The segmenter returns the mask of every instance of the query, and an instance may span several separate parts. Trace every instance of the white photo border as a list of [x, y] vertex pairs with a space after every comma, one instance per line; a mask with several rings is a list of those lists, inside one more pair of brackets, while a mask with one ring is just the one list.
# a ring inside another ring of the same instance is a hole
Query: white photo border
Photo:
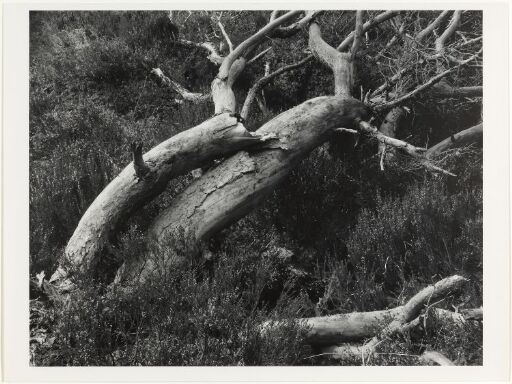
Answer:
[[[122, 2], [88, 1], [19, 2], [12, 0], [3, 2], [3, 134], [2, 280], [2, 357], [3, 379], [7, 381], [40, 382], [140, 382], [157, 381], [206, 382], [261, 382], [276, 381], [299, 382], [382, 381], [392, 382], [409, 381], [510, 381], [510, 200], [509, 65], [509, 3], [488, 1], [474, 2], [453, 1], [405, 2], [368, 1], [363, 2], [323, 0], [319, 2], [262, 0], [246, 2], [226, 0], [216, 2], [192, 0], [155, 1], [144, 3], [129, 1]], [[483, 75], [484, 81], [483, 120], [485, 124], [483, 144], [484, 148], [484, 305], [485, 309], [484, 332], [484, 366], [437, 367], [243, 367], [29, 367], [29, 117], [29, 10], [84, 10], [241, 9], [318, 9], [459, 9], [483, 11], [484, 60]]]

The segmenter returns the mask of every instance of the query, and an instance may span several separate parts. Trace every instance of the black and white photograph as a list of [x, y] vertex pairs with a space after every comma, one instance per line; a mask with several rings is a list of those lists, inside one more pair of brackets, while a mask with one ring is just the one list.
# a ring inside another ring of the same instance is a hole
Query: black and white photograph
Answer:
[[482, 19], [480, 11], [270, 11], [33, 11], [30, 15], [30, 364], [46, 366], [293, 365], [482, 365]]
[[28, 290], [28, 367], [240, 367], [289, 366], [323, 367], [400, 366], [484, 366], [484, 277], [484, 93], [484, 56], [487, 45], [481, 8], [382, 9], [256, 10], [242, 9], [178, 10], [169, 6], [157, 9], [31, 9], [28, 16], [28, 139], [29, 253], [28, 272], [24, 283]]

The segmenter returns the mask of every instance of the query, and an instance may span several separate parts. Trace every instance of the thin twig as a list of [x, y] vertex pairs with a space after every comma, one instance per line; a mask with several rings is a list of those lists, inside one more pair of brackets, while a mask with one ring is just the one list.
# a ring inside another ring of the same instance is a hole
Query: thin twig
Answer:
[[433, 77], [425, 83], [419, 86], [413, 90], [402, 96], [394, 100], [387, 103], [381, 104], [374, 107], [375, 111], [380, 111], [394, 107], [415, 96], [419, 93], [431, 87], [443, 78], [457, 69], [473, 60], [479, 56], [483, 49], [480, 49], [477, 53], [473, 55], [469, 58], [465, 60], [460, 62], [457, 66], [452, 67]]
[[266, 48], [266, 49], [259, 53], [248, 61], [247, 64], [248, 65], [260, 59], [261, 58], [273, 48], [271, 47]]

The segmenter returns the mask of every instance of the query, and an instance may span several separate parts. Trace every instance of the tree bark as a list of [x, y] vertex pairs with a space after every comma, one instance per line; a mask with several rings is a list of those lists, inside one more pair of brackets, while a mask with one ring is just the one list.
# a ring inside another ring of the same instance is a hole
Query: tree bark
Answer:
[[309, 100], [285, 112], [263, 125], [256, 133], [261, 136], [274, 135], [279, 139], [255, 151], [242, 151], [227, 159], [216, 167], [210, 170], [184, 190], [155, 220], [149, 230], [149, 240], [157, 247], [157, 251], [149, 253], [147, 260], [141, 260], [132, 267], [125, 267], [116, 281], [126, 280], [123, 275], [129, 276], [127, 280], [138, 278], [143, 280], [167, 270], [183, 260], [183, 256], [174, 247], [173, 242], [178, 238], [188, 243], [188, 249], [192, 250], [216, 232], [245, 215], [262, 201], [310, 151], [326, 140], [333, 129], [342, 126], [350, 126], [356, 118], [365, 118], [367, 110], [363, 103], [353, 98], [331, 97], [325, 96]]
[[[123, 220], [139, 207], [163, 191], [169, 179], [197, 168], [213, 159], [234, 155], [196, 180], [160, 214], [150, 228], [150, 243], [161, 245], [182, 235], [191, 248], [201, 248], [201, 244], [214, 233], [240, 218], [258, 204], [290, 171], [302, 159], [314, 148], [324, 142], [333, 129], [350, 126], [354, 121], [359, 121], [358, 130], [376, 137], [382, 143], [398, 147], [415, 158], [423, 157], [423, 153], [404, 142], [387, 137], [363, 121], [367, 114], [366, 106], [350, 96], [353, 83], [353, 62], [364, 31], [381, 22], [397, 15], [397, 11], [388, 11], [363, 24], [361, 11], [357, 13], [355, 30], [336, 50], [322, 39], [319, 26], [313, 22], [309, 28], [309, 43], [312, 53], [331, 68], [334, 74], [335, 96], [312, 99], [276, 117], [257, 131], [258, 137], [251, 136], [232, 114], [236, 112], [236, 101], [232, 85], [245, 66], [247, 54], [285, 22], [298, 15], [300, 11], [291, 11], [278, 18], [276, 13], [270, 23], [236, 47], [220, 63], [219, 72], [211, 86], [216, 116], [209, 120], [164, 142], [143, 156], [137, 152], [136, 162], [128, 166], [96, 199], [82, 218], [66, 249], [66, 255], [73, 266], [83, 272], [90, 271], [96, 261], [96, 257]], [[171, 247], [165, 252], [151, 252], [143, 268], [142, 277], [151, 275], [156, 270], [165, 271], [181, 258], [176, 248]], [[433, 79], [407, 95], [379, 108], [391, 107], [436, 83], [440, 78]], [[299, 22], [301, 26], [311, 21], [315, 13], [310, 12]], [[274, 136], [280, 139], [261, 146], [260, 142]], [[351, 44], [351, 52], [338, 52]], [[436, 170], [426, 159], [422, 159], [426, 166]], [[252, 101], [249, 97], [248, 106], [243, 111], [245, 116]], [[203, 43], [202, 48], [212, 51]], [[469, 62], [471, 58], [459, 65]]]
[[[395, 107], [388, 112], [384, 120], [380, 126], [379, 131], [385, 135], [392, 138], [396, 137], [396, 132], [399, 123], [401, 119], [405, 113], [405, 109], [401, 107]], [[386, 143], [379, 142], [378, 153], [382, 156], [387, 147]], [[392, 149], [385, 152], [388, 159], [392, 158], [394, 154], [394, 149]]]
[[[273, 21], [244, 41], [220, 61], [219, 75], [211, 83], [211, 93], [215, 108], [215, 116], [200, 125], [179, 134], [155, 147], [143, 159], [141, 149], [137, 150], [135, 163], [129, 165], [105, 188], [88, 209], [80, 221], [66, 248], [65, 254], [67, 263], [71, 265], [71, 269], [83, 272], [89, 272], [97, 260], [97, 256], [109, 240], [109, 236], [117, 230], [120, 223], [135, 210], [162, 192], [170, 179], [199, 167], [216, 158], [227, 156], [257, 142], [265, 141], [268, 137], [255, 137], [245, 129], [238, 119], [230, 115], [236, 112], [236, 99], [232, 87], [237, 78], [245, 67], [247, 54], [253, 49], [272, 31], [291, 18], [297, 15], [301, 11], [291, 11]], [[60, 286], [69, 286], [67, 276], [70, 272], [61, 264], [49, 281], [60, 281]], [[168, 79], [171, 86], [183, 95], [187, 91], [177, 83], [173, 83]], [[212, 53], [217, 53], [209, 44], [199, 44]], [[153, 70], [154, 74], [165, 80], [161, 71]], [[137, 170], [145, 170], [142, 178]]]
[[[323, 347], [355, 342], [375, 337], [394, 321], [401, 320], [400, 330], [404, 331], [413, 329], [425, 324], [425, 318], [418, 316], [420, 310], [429, 302], [436, 301], [452, 292], [459, 291], [466, 280], [459, 276], [452, 276], [426, 288], [416, 295], [405, 305], [385, 310], [366, 312], [356, 312], [319, 317], [306, 318], [297, 320], [307, 329], [305, 341], [312, 346]], [[444, 324], [453, 324], [460, 326], [464, 324], [466, 320], [480, 320], [482, 315], [482, 309], [473, 309], [457, 313], [432, 307], [427, 314], [429, 319], [434, 318]], [[269, 321], [261, 324], [261, 332], [265, 333], [271, 330], [282, 326], [283, 322], [273, 322]], [[411, 311], [412, 303], [416, 303]], [[428, 300], [430, 294], [434, 295]], [[356, 348], [352, 345], [349, 349]], [[432, 325], [431, 320], [427, 324]]]
[[446, 82], [442, 81], [434, 85], [430, 91], [430, 94], [434, 96], [454, 98], [473, 97], [482, 97], [483, 93], [483, 86], [478, 86], [456, 87], [450, 85]]
[[428, 159], [433, 158], [450, 149], [460, 147], [474, 143], [482, 140], [483, 132], [483, 125], [482, 123], [462, 131], [451, 136], [442, 141], [428, 149], [425, 155]]
[[382, 340], [394, 337], [397, 334], [404, 331], [410, 322], [417, 318], [424, 307], [445, 297], [452, 293], [459, 291], [468, 280], [460, 276], [454, 275], [425, 288], [413, 297], [403, 306], [401, 311], [397, 314], [391, 322], [384, 327], [368, 342], [363, 345], [346, 344], [344, 345], [325, 347], [322, 352], [331, 354], [335, 357], [341, 359], [347, 359], [362, 358], [363, 361], [375, 353], [376, 348]]
[[133, 162], [126, 166], [122, 172], [100, 193], [84, 214], [67, 245], [65, 252], [67, 261], [82, 272], [87, 272], [94, 266], [97, 256], [111, 236], [123, 221], [138, 208], [150, 201], [164, 190], [169, 180], [197, 168], [214, 159], [228, 155], [259, 142], [263, 139], [252, 135], [233, 117], [228, 114], [221, 114], [210, 119], [197, 126], [182, 132], [163, 142], [136, 160], [143, 161], [148, 170], [142, 178], [137, 177]]
[[[351, 342], [359, 341], [373, 337], [387, 324], [391, 322], [403, 309], [403, 307], [397, 307], [392, 309], [367, 312], [356, 312], [326, 316], [301, 319], [297, 320], [308, 330], [304, 341], [313, 346], [328, 346]], [[264, 322], [261, 327], [262, 332], [266, 332], [282, 325], [282, 322]]]
[[351, 54], [338, 51], [323, 40], [321, 35], [320, 28], [317, 23], [311, 23], [309, 30], [309, 46], [314, 56], [332, 69], [334, 76], [335, 95], [344, 96], [348, 96], [351, 94], [351, 90], [353, 83], [353, 58]]

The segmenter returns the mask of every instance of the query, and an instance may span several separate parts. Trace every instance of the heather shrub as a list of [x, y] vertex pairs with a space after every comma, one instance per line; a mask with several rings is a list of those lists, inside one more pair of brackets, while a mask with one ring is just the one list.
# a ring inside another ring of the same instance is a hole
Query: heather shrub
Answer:
[[412, 186], [402, 198], [391, 198], [376, 195], [376, 209], [363, 209], [356, 224], [347, 241], [348, 252], [351, 263], [355, 266], [357, 284], [367, 280], [371, 280], [389, 294], [396, 295], [411, 280], [432, 282], [453, 274], [458, 274], [469, 277], [474, 285], [473, 299], [477, 304], [481, 299], [478, 287], [481, 287], [482, 239], [482, 192], [480, 188], [468, 189], [452, 195], [447, 193], [444, 183], [430, 181], [425, 183]]
[[[436, 164], [458, 175], [454, 178], [433, 173], [401, 153], [381, 167], [377, 141], [364, 136], [337, 132], [300, 162], [259, 207], [215, 235], [206, 244], [213, 257], [205, 262], [191, 252], [184, 234], [178, 231], [169, 242], [151, 250], [164, 258], [172, 253], [188, 261], [143, 284], [110, 285], [119, 267], [148, 256], [147, 230], [157, 215], [195, 179], [190, 173], [171, 180], [163, 193], [125, 219], [105, 250], [94, 276], [75, 276], [78, 287], [65, 301], [49, 298], [31, 285], [30, 320], [32, 366], [84, 365], [307, 365], [340, 364], [303, 343], [305, 328], [298, 318], [349, 312], [378, 310], [402, 305], [424, 286], [456, 273], [471, 279], [462, 296], [446, 298], [440, 305], [449, 309], [482, 305], [482, 155], [477, 146], [454, 149], [435, 160]], [[167, 11], [30, 12], [30, 275], [45, 271], [48, 280], [82, 215], [107, 184], [131, 161], [130, 142], [142, 142], [144, 152], [171, 137], [210, 118], [214, 112], [213, 103], [196, 104], [183, 102], [177, 92], [150, 75], [153, 68], [161, 68], [164, 74], [193, 92], [208, 93], [218, 70], [202, 48], [178, 44], [177, 38], [211, 42], [224, 55], [227, 51], [213, 11], [173, 12], [171, 24]], [[425, 148], [481, 120], [480, 99], [438, 99], [427, 92], [407, 101], [409, 109], [398, 126], [396, 137]], [[376, 365], [415, 365], [424, 349], [439, 350], [458, 364], [482, 364], [481, 325], [469, 321], [464, 328], [442, 328], [413, 337], [407, 335], [383, 342], [377, 356], [365, 363]], [[421, 64], [415, 55], [405, 55], [400, 41], [374, 60], [397, 31], [391, 22], [385, 22], [366, 33], [357, 56], [353, 96], [358, 99], [400, 69], [410, 65], [418, 83], [432, 76], [437, 68], [433, 61]], [[332, 71], [315, 59], [302, 67], [275, 77], [259, 94], [264, 109], [254, 103], [245, 125], [252, 132], [280, 113], [308, 99], [333, 93]], [[267, 39], [261, 49], [272, 47], [259, 61], [248, 63], [232, 88], [240, 107], [254, 81], [263, 76], [267, 63], [271, 71], [298, 61], [310, 53], [303, 31], [292, 37]], [[235, 46], [266, 24], [271, 12], [231, 11], [222, 13], [222, 22]], [[337, 45], [353, 30], [353, 12], [326, 11], [317, 17], [326, 43]], [[448, 79], [456, 85], [480, 84], [479, 63], [454, 71]], [[468, 11], [459, 29], [469, 37], [481, 28], [481, 17]], [[416, 11], [401, 14], [404, 25], [422, 27], [425, 20]], [[285, 324], [267, 333], [260, 333], [260, 325], [270, 319]], [[414, 85], [413, 76], [403, 76], [396, 88], [405, 91]], [[378, 127], [386, 115], [376, 111], [373, 123]], [[369, 10], [364, 17], [373, 18], [378, 12]], [[362, 364], [359, 358], [342, 364]]]
[[[37, 365], [265, 365], [297, 365], [310, 351], [303, 341], [304, 328], [294, 319], [304, 313], [304, 297], [290, 297], [285, 291], [271, 308], [264, 302], [262, 294], [267, 284], [271, 283], [274, 266], [272, 259], [263, 264], [255, 255], [237, 254], [236, 259], [233, 255], [221, 254], [212, 274], [200, 274], [198, 268], [182, 267], [144, 284], [132, 285], [128, 288], [100, 286], [83, 279], [78, 290], [73, 292], [65, 302], [56, 301], [50, 306], [42, 306], [38, 299], [31, 302], [32, 312], [39, 314], [33, 318], [32, 364]], [[268, 334], [260, 334], [260, 325], [269, 318], [286, 320], [286, 325]]]

